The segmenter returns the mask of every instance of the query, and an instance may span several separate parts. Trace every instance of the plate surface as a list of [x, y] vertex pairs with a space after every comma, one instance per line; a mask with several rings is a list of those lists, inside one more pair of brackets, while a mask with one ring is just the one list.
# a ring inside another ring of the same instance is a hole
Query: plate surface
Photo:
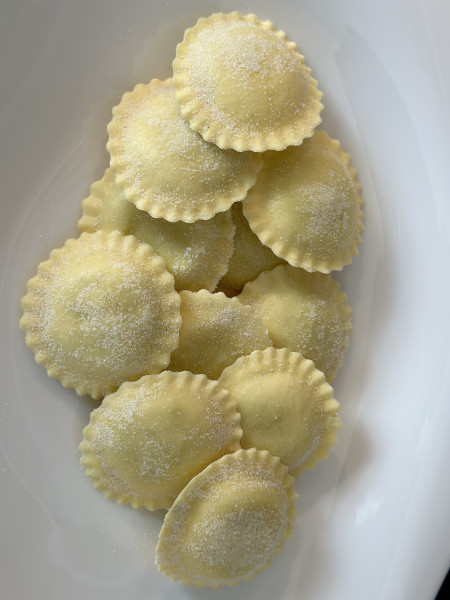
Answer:
[[[194, 0], [158, 2], [116, 1], [4, 0], [0, 8], [1, 265], [0, 532], [2, 596], [11, 600], [48, 598], [114, 600], [219, 598], [334, 600], [342, 598], [372, 600], [433, 599], [450, 561], [450, 472], [448, 468], [450, 407], [449, 212], [450, 118], [449, 35], [450, 4], [436, 0], [386, 0], [220, 1]], [[353, 310], [353, 333], [345, 364], [335, 382], [335, 395], [341, 402], [344, 426], [329, 459], [297, 480], [299, 514], [293, 535], [268, 571], [259, 574], [253, 582], [217, 592], [184, 588], [159, 574], [154, 564], [154, 549], [163, 515], [116, 505], [95, 490], [79, 465], [78, 444], [94, 404], [49, 379], [26, 347], [19, 326], [21, 296], [38, 263], [76, 231], [81, 201], [107, 164], [106, 129], [113, 105], [136, 83], [169, 77], [176, 44], [199, 16], [235, 9], [271, 20], [298, 44], [324, 93], [324, 126], [351, 154], [360, 174], [366, 205], [366, 230], [360, 255], [339, 276]]]

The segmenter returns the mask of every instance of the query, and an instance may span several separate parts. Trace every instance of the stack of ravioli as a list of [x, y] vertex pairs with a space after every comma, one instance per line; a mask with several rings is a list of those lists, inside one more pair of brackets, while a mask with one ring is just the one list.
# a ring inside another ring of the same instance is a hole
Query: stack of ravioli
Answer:
[[270, 563], [292, 531], [295, 509], [294, 478], [326, 457], [340, 426], [339, 407], [330, 384], [343, 362], [351, 327], [347, 297], [329, 273], [350, 264], [361, 240], [363, 215], [360, 187], [348, 154], [324, 130], [319, 130], [322, 95], [295, 44], [269, 22], [234, 12], [200, 19], [177, 47], [172, 79], [141, 84], [123, 96], [108, 127], [110, 165], [83, 202], [79, 239], [69, 239], [63, 248], [54, 250], [28, 284], [21, 324], [38, 361], [65, 386], [102, 401], [84, 430], [81, 461], [96, 487], [113, 500], [152, 510], [167, 509], [156, 552], [159, 570], [184, 584], [215, 587], [247, 581]]

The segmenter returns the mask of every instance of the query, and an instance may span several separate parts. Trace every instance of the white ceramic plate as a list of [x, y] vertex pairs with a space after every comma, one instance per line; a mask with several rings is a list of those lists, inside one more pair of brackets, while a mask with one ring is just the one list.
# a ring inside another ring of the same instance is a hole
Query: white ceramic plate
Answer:
[[[450, 560], [450, 473], [449, 284], [449, 114], [450, 94], [448, 25], [450, 6], [446, 1], [414, 0], [194, 1], [163, 2], [135, 1], [3, 0], [0, 7], [1, 281], [1, 330], [0, 583], [4, 599], [44, 598], [112, 600], [219, 598], [334, 600], [424, 600], [433, 598]], [[217, 592], [183, 587], [157, 573], [153, 554], [162, 516], [114, 504], [94, 489], [79, 465], [78, 443], [93, 404], [48, 378], [25, 345], [19, 326], [20, 298], [38, 263], [75, 232], [81, 201], [107, 164], [106, 125], [122, 93], [141, 81], [169, 77], [176, 44], [199, 16], [236, 9], [270, 19], [297, 42], [325, 94], [324, 125], [352, 155], [364, 188], [367, 227], [360, 255], [339, 277], [354, 309], [352, 342], [334, 388], [341, 403], [344, 426], [330, 458], [297, 481], [299, 515], [293, 535], [271, 567], [250, 583]]]

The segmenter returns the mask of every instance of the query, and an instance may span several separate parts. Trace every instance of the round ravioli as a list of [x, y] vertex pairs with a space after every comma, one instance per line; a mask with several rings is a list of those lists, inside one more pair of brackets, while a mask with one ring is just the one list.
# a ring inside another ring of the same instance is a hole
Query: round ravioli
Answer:
[[176, 580], [201, 587], [208, 586], [214, 588], [224, 585], [232, 586], [251, 579], [260, 571], [268, 566], [274, 556], [280, 552], [286, 539], [292, 532], [292, 523], [296, 514], [295, 507], [296, 494], [293, 489], [293, 479], [288, 473], [287, 468], [267, 451], [239, 450], [222, 458], [209, 466], [192, 480], [182, 492], [166, 515], [156, 550], [156, 562], [160, 571]]
[[203, 375], [194, 375], [190, 373], [172, 373], [167, 371], [160, 374], [144, 376], [137, 382], [125, 383], [113, 394], [106, 397], [99, 408], [92, 412], [89, 425], [84, 429], [83, 441], [80, 446], [82, 453], [81, 461], [95, 486], [107, 496], [121, 503], [131, 503], [134, 508], [145, 507], [151, 510], [162, 508], [168, 509], [186, 484], [209, 464], [227, 453], [240, 449], [239, 441], [241, 437], [240, 416], [236, 409], [236, 403], [230, 399], [229, 394]]
[[123, 189], [127, 199], [154, 217], [174, 221], [194, 222], [201, 219], [210, 219], [217, 213], [229, 209], [234, 202], [243, 199], [254, 182], [262, 164], [260, 156], [250, 152], [241, 153], [230, 150], [225, 151], [212, 144], [206, 143], [201, 136], [193, 131], [182, 117], [170, 79], [164, 82], [154, 79], [148, 85], [138, 84], [132, 92], [125, 93], [119, 105], [113, 109], [113, 118], [108, 127], [109, 139], [107, 147], [111, 157], [110, 165], [116, 175], [117, 182]]
[[172, 354], [169, 368], [173, 371], [190, 371], [194, 373], [204, 373], [211, 379], [218, 379], [224, 368], [232, 364], [240, 356], [249, 354], [256, 349], [262, 349], [273, 345], [267, 333], [267, 328], [253, 311], [239, 302], [238, 298], [228, 298], [222, 293], [212, 294], [204, 290], [195, 293], [187, 291], [180, 292], [181, 304], [182, 325], [180, 331], [179, 345]]
[[92, 184], [90, 196], [82, 201], [83, 214], [78, 223], [81, 232], [93, 232], [100, 229], [107, 231], [118, 230], [125, 235], [132, 234], [141, 242], [150, 244], [156, 253], [165, 259], [167, 270], [174, 275], [176, 290], [186, 289], [194, 291], [204, 288], [213, 291], [220, 277], [226, 272], [229, 258], [233, 250], [233, 236], [234, 228], [230, 211], [219, 213], [207, 221], [200, 220], [194, 223], [172, 222], [151, 217], [147, 212], [139, 210], [126, 199], [124, 190], [116, 183], [114, 173], [111, 169], [107, 169], [102, 179]]
[[37, 275], [28, 282], [27, 295], [21, 300], [24, 312], [20, 323], [26, 334], [26, 342], [35, 353], [36, 361], [46, 367], [49, 376], [59, 379], [64, 386], [74, 388], [78, 394], [88, 394], [97, 399], [114, 391], [125, 381], [135, 380], [146, 374], [158, 373], [168, 365], [171, 352], [177, 346], [179, 329], [181, 324], [179, 294], [175, 291], [173, 276], [167, 272], [163, 259], [153, 253], [149, 245], [139, 243], [134, 236], [124, 236], [118, 232], [109, 233], [99, 231], [93, 234], [84, 233], [77, 239], [69, 239], [63, 248], [52, 251], [49, 260], [39, 265]]
[[330, 383], [343, 363], [345, 351], [348, 345], [351, 328], [351, 312], [345, 293], [340, 290], [339, 284], [328, 275], [320, 273], [312, 273], [287, 265], [281, 265], [268, 272], [264, 272], [252, 282], [247, 283], [238, 298], [244, 304], [252, 308], [266, 326], [275, 347], [288, 349], [294, 352], [299, 352], [306, 358], [312, 360], [317, 368], [324, 372], [326, 378]]
[[253, 14], [244, 16], [235, 11], [228, 14], [214, 14], [207, 18], [201, 18], [193, 28], [186, 30], [183, 41], [178, 45], [173, 66], [173, 79], [182, 113], [194, 130], [199, 132], [208, 142], [212, 142], [223, 148], [233, 148], [240, 151], [250, 150], [260, 152], [270, 149], [281, 150], [292, 144], [301, 144], [304, 138], [311, 136], [320, 119], [322, 93], [317, 88], [317, 81], [311, 77], [311, 71], [304, 63], [304, 57], [298, 52], [296, 44], [287, 40], [284, 32], [277, 30], [270, 21], [261, 21]]
[[234, 364], [224, 370], [219, 380], [219, 385], [229, 391], [231, 399], [235, 401], [241, 414], [241, 425], [244, 433], [241, 442], [242, 448], [266, 449], [288, 467], [292, 475], [297, 476], [305, 469], [312, 469], [320, 459], [326, 459], [330, 447], [336, 443], [336, 432], [341, 424], [338, 414], [339, 405], [334, 397], [332, 388], [325, 380], [324, 374], [314, 367], [314, 363], [297, 353], [284, 349], [269, 348], [263, 351], [255, 351], [251, 355], [239, 358]]
[[233, 205], [231, 212], [235, 227], [233, 252], [229, 260], [227, 272], [222, 278], [220, 282], [221, 289], [228, 290], [241, 290], [245, 283], [254, 279], [263, 271], [270, 270], [276, 266], [285, 262], [285, 261], [274, 254], [271, 249], [263, 245], [251, 229], [242, 211], [242, 203], [238, 202]]
[[363, 228], [363, 203], [360, 193], [361, 187], [356, 178], [357, 172], [351, 164], [349, 155], [343, 152], [338, 141], [331, 139], [325, 131], [316, 131], [314, 136], [304, 141], [301, 146], [288, 148], [282, 152], [268, 152], [263, 157], [264, 165], [254, 186], [243, 203], [243, 209], [252, 229], [263, 243], [292, 265], [308, 270], [328, 273], [332, 270], [339, 270], [352, 262], [352, 257], [357, 254]]

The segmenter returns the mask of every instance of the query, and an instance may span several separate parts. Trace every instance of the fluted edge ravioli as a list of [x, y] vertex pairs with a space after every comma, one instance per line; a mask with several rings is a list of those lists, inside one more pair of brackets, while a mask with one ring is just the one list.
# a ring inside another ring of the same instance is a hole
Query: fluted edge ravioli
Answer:
[[333, 389], [325, 380], [324, 373], [315, 368], [313, 361], [304, 358], [301, 354], [284, 349], [268, 348], [262, 351], [257, 350], [248, 356], [241, 357], [232, 365], [224, 370], [219, 380], [219, 385], [229, 391], [231, 398], [236, 402], [241, 415], [241, 425], [244, 433], [241, 442], [242, 448], [253, 448], [264, 449], [279, 457], [282, 463], [286, 465], [293, 476], [299, 476], [304, 469], [312, 469], [318, 461], [326, 458], [330, 448], [337, 442], [336, 433], [342, 424], [338, 415], [339, 404], [334, 397]]
[[126, 199], [156, 218], [191, 223], [201, 219], [208, 220], [218, 213], [229, 209], [234, 202], [243, 199], [254, 182], [262, 164], [260, 156], [250, 152], [242, 153], [231, 150], [223, 150], [212, 144], [207, 144], [200, 135], [192, 130], [183, 118], [175, 98], [175, 92], [171, 79], [164, 81], [153, 79], [148, 85], [138, 84], [133, 91], [124, 94], [119, 104], [113, 110], [113, 117], [108, 126], [109, 139], [107, 145], [110, 156], [110, 166], [115, 173], [117, 182], [124, 190]]
[[273, 345], [267, 332], [267, 326], [263, 324], [259, 316], [248, 307], [239, 302], [238, 298], [229, 298], [223, 293], [210, 293], [204, 290], [198, 292], [180, 291], [182, 323], [180, 331], [179, 344], [172, 354], [169, 369], [173, 371], [181, 371], [186, 370], [196, 373], [204, 373], [211, 379], [218, 379], [224, 368], [230, 365], [240, 356], [248, 354], [257, 349], [262, 349]]
[[168, 365], [170, 354], [177, 345], [181, 322], [179, 294], [175, 291], [173, 276], [166, 270], [164, 261], [156, 255], [148, 244], [139, 243], [134, 236], [124, 236], [117, 231], [110, 233], [99, 231], [93, 234], [83, 233], [78, 239], [69, 239], [62, 248], [53, 250], [49, 259], [38, 266], [37, 275], [28, 281], [26, 294], [22, 300], [23, 314], [20, 323], [25, 332], [27, 345], [34, 351], [36, 360], [45, 367], [50, 377], [59, 379], [64, 386], [72, 388], [80, 395], [89, 394], [97, 400], [114, 391], [125, 381], [135, 380], [146, 374], [160, 372]]
[[80, 449], [82, 453], [81, 461], [93, 483], [106, 497], [114, 499], [120, 504], [129, 503], [135, 508], [143, 506], [150, 510], [168, 509], [186, 484], [209, 464], [225, 454], [239, 450], [242, 431], [240, 424], [240, 415], [228, 392], [220, 388], [217, 382], [209, 381], [205, 375], [194, 375], [188, 372], [173, 373], [166, 371], [157, 375], [148, 375], [133, 383], [124, 383], [117, 392], [106, 397], [99, 408], [92, 412], [90, 422], [84, 430]]
[[260, 21], [254, 14], [242, 15], [236, 11], [228, 14], [219, 13], [200, 19], [194, 27], [186, 30], [183, 41], [177, 46], [176, 57], [173, 63], [173, 80], [182, 113], [194, 131], [199, 132], [206, 141], [215, 143], [222, 148], [233, 148], [240, 151], [262, 152], [269, 149], [282, 150], [288, 146], [301, 144], [304, 139], [312, 135], [314, 128], [321, 122], [320, 113], [323, 107], [320, 101], [322, 95], [295, 43], [288, 41], [285, 32], [276, 29], [270, 21]]
[[228, 269], [219, 282], [217, 291], [221, 291], [228, 290], [227, 295], [234, 290], [237, 294], [248, 281], [255, 279], [261, 272], [269, 270], [280, 264], [285, 264], [284, 259], [276, 256], [268, 246], [263, 245], [257, 236], [251, 229], [246, 218], [243, 213], [242, 208], [242, 203], [238, 202], [233, 205], [231, 209], [231, 213], [235, 227], [235, 231], [233, 241], [234, 247], [228, 263]]
[[194, 223], [174, 222], [153, 218], [145, 211], [141, 211], [132, 203], [126, 200], [124, 190], [116, 183], [114, 172], [108, 167], [101, 180], [92, 183], [90, 195], [82, 201], [83, 214], [78, 223], [79, 231], [92, 233], [100, 229], [107, 231], [118, 230], [125, 235], [132, 234], [141, 242], [150, 244], [157, 254], [165, 260], [167, 269], [174, 277], [177, 291], [184, 289], [195, 291], [203, 288], [213, 291], [219, 280], [227, 270], [229, 259], [233, 251], [233, 242], [234, 226], [230, 211], [220, 212], [207, 221], [199, 220]]
[[306, 358], [312, 360], [317, 368], [323, 371], [328, 382], [332, 382], [343, 362], [345, 353], [348, 346], [351, 327], [351, 309], [348, 304], [346, 294], [341, 290], [338, 282], [332, 279], [330, 275], [317, 272], [311, 273], [287, 264], [278, 266], [271, 271], [261, 273], [254, 281], [247, 283], [238, 298], [242, 303], [253, 308], [267, 328], [274, 347], [289, 349], [294, 352], [299, 352]]
[[273, 558], [280, 552], [286, 539], [292, 532], [292, 524], [296, 514], [295, 506], [296, 494], [293, 488], [294, 479], [288, 474], [287, 467], [268, 452], [249, 449], [227, 455], [209, 466], [192, 480], [181, 493], [166, 516], [160, 533], [156, 551], [156, 563], [160, 571], [176, 580], [201, 587], [217, 588], [222, 585], [233, 586], [242, 581], [249, 581], [260, 571], [268, 567]]
[[293, 266], [324, 273], [341, 269], [352, 262], [352, 258], [357, 254], [364, 226], [363, 200], [360, 193], [361, 186], [357, 179], [357, 170], [352, 166], [350, 155], [344, 152], [338, 140], [332, 139], [324, 130], [318, 130], [299, 147], [291, 147], [281, 152], [267, 152], [263, 157], [264, 164], [256, 183], [243, 202], [243, 211], [252, 229], [262, 243], [271, 248], [276, 255], [284, 259]]

